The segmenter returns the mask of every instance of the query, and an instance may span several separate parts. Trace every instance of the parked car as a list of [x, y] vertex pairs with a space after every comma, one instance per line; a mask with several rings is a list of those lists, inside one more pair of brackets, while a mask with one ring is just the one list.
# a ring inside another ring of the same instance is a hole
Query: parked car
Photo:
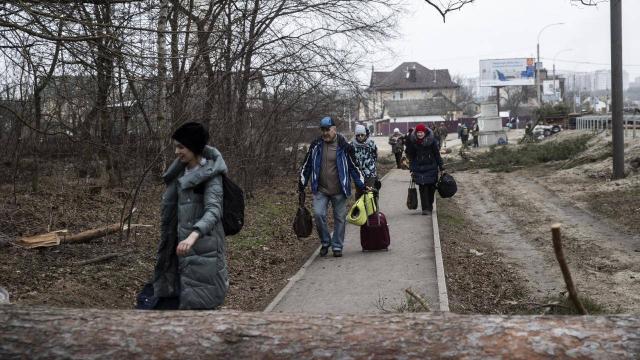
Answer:
[[534, 127], [533, 132], [534, 136], [539, 137], [544, 136], [542, 137], [547, 137], [562, 131], [562, 129], [561, 125], [547, 125], [539, 124]]

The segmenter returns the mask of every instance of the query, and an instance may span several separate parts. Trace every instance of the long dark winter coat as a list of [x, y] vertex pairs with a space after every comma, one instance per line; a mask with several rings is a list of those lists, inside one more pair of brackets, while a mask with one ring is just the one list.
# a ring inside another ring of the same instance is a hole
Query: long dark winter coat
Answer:
[[407, 157], [410, 161], [410, 169], [414, 175], [415, 183], [419, 185], [434, 184], [438, 181], [438, 169], [443, 167], [443, 162], [438, 147], [438, 143], [434, 136], [433, 132], [428, 128], [426, 134], [420, 145], [414, 131], [409, 137], [406, 150]]
[[[176, 159], [163, 176], [166, 186], [162, 199], [161, 224], [161, 236], [154, 276], [154, 286], [155, 296], [162, 297], [179, 296], [181, 309], [213, 309], [223, 303], [228, 287], [228, 273], [225, 257], [225, 239], [223, 227], [221, 222], [223, 201], [222, 175], [227, 173], [227, 167], [219, 151], [212, 147], [206, 146], [203, 156], [208, 160], [205, 165], [183, 177], [185, 165]], [[181, 258], [176, 255], [177, 244], [186, 238], [194, 230], [198, 231], [201, 235], [187, 255]]]

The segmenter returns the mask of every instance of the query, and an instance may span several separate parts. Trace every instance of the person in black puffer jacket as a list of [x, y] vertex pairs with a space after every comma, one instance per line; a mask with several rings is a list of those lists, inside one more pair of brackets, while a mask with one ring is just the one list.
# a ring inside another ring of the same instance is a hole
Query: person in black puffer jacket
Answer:
[[414, 133], [409, 136], [406, 151], [407, 157], [410, 162], [410, 168], [414, 181], [419, 187], [420, 199], [423, 215], [430, 215], [433, 208], [434, 195], [438, 178], [438, 170], [444, 171], [444, 165], [438, 147], [438, 143], [434, 136], [433, 132], [423, 124], [416, 125]]

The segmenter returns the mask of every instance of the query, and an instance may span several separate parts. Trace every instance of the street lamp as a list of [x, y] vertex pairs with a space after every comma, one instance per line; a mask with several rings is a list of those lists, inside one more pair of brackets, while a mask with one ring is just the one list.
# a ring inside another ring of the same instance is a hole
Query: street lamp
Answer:
[[540, 37], [543, 31], [548, 28], [555, 25], [564, 25], [563, 21], [558, 23], [555, 23], [549, 24], [543, 27], [539, 32], [537, 38], [537, 53], [536, 74], [536, 86], [538, 102], [540, 104], [542, 103], [541, 99], [540, 86], [539, 72], [540, 56], [540, 47], [539, 45], [540, 41]]
[[554, 99], [556, 96], [556, 81], [555, 64], [557, 56], [563, 52], [572, 51], [573, 49], [568, 48], [560, 50], [556, 53], [553, 59], [553, 83]]

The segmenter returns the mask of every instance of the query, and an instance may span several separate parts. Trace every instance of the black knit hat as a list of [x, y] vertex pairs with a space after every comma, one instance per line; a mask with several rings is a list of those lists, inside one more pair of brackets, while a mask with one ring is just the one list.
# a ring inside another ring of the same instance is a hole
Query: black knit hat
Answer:
[[172, 138], [180, 143], [197, 155], [201, 155], [208, 141], [209, 137], [208, 131], [204, 128], [202, 124], [195, 122], [188, 122], [176, 129], [172, 136]]

